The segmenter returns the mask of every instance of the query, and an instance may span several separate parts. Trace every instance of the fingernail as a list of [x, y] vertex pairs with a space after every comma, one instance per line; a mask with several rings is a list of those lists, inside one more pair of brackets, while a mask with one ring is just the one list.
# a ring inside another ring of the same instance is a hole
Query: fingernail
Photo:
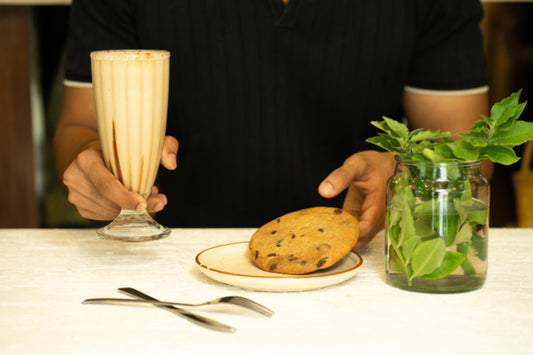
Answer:
[[328, 194], [330, 194], [334, 192], [333, 185], [331, 183], [327, 182], [324, 184], [323, 193]]
[[140, 203], [136, 206], [136, 211], [140, 211], [145, 210], [147, 206], [146, 203], [142, 202]]

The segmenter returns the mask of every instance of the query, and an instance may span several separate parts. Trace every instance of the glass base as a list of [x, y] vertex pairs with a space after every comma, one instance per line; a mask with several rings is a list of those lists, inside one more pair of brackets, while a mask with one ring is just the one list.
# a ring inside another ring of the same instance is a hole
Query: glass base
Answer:
[[404, 290], [428, 293], [456, 293], [472, 291], [481, 288], [485, 282], [485, 276], [477, 275], [450, 275], [441, 279], [428, 280], [419, 278], [415, 278], [410, 286], [404, 273], [390, 273], [386, 275], [386, 282], [393, 286]]
[[155, 240], [164, 238], [170, 235], [171, 230], [170, 229], [159, 224], [148, 214], [146, 210], [140, 211], [122, 210], [118, 216], [108, 225], [97, 230], [97, 235], [103, 239], [114, 240], [129, 242], [138, 242]]

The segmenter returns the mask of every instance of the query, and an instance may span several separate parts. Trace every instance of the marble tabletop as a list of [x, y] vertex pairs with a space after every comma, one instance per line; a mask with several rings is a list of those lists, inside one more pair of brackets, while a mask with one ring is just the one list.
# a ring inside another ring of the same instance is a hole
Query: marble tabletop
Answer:
[[[364, 262], [353, 278], [336, 285], [310, 291], [292, 292], [251, 291], [220, 283], [205, 276], [195, 266], [195, 256], [204, 249], [221, 244], [248, 240], [255, 229], [173, 229], [170, 237], [162, 240], [142, 243], [127, 243], [98, 239], [93, 229], [0, 229], [0, 354], [266, 354], [443, 353], [526, 354], [533, 350], [533, 229], [493, 229], [489, 233], [489, 270], [486, 284], [480, 290], [456, 294], [429, 294], [409, 292], [389, 286], [384, 279], [384, 238], [382, 232], [360, 253]], [[276, 313], [271, 319], [241, 310], [193, 311], [236, 327], [236, 333], [223, 333], [200, 327], [169, 312], [158, 308], [100, 305], [81, 305], [82, 300], [91, 297], [123, 297], [115, 290], [129, 285], [160, 299], [187, 302], [204, 301], [225, 295], [239, 295], [251, 298], [273, 309]]]

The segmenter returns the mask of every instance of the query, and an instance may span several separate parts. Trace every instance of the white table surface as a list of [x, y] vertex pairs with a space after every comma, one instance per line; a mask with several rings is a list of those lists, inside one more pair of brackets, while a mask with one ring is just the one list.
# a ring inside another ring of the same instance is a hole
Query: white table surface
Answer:
[[[361, 254], [365, 261], [355, 277], [340, 284], [317, 290], [287, 293], [250, 291], [219, 283], [206, 277], [196, 269], [194, 258], [203, 249], [225, 243], [248, 240], [255, 229], [174, 229], [170, 237], [162, 240], [142, 243], [128, 243], [100, 240], [93, 230], [46, 229], [25, 230], [0, 230], [0, 354], [294, 354], [445, 353], [524, 354], [533, 352], [533, 229], [491, 229], [489, 237], [489, 272], [486, 284], [479, 290], [466, 293], [441, 295], [409, 292], [389, 286], [384, 280], [383, 234], [379, 234]], [[184, 302], [205, 301], [216, 297], [235, 294], [249, 297], [275, 310], [276, 314], [270, 319], [247, 311], [207, 311], [197, 312], [237, 327], [236, 333], [222, 333], [200, 327], [164, 310], [155, 308], [101, 305], [82, 305], [80, 301], [90, 297], [123, 297], [115, 289], [126, 286], [135, 287], [157, 298]]]

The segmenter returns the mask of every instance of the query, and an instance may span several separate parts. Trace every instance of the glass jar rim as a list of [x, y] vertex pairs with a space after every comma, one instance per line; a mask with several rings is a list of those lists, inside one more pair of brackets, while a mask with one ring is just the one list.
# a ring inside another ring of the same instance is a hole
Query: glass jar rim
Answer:
[[402, 157], [398, 155], [395, 155], [395, 159], [397, 163], [401, 163], [405, 165], [432, 166], [436, 167], [441, 166], [449, 165], [470, 166], [474, 167], [481, 165], [481, 160], [453, 160], [437, 162], [431, 161], [419, 160], [407, 159]]

